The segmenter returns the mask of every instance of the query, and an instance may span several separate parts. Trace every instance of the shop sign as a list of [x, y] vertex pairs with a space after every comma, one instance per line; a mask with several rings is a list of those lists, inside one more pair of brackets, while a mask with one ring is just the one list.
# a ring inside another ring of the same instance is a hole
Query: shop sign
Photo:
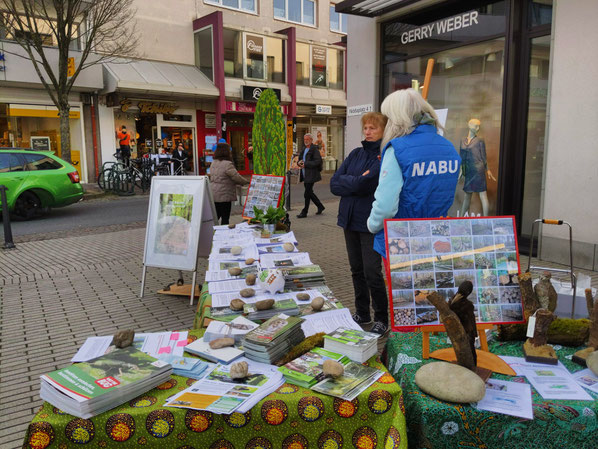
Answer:
[[478, 11], [471, 11], [466, 13], [444, 19], [412, 29], [401, 34], [401, 43], [406, 44], [418, 41], [424, 39], [430, 39], [437, 36], [473, 26], [479, 23], [478, 17], [479, 15]]
[[30, 136], [30, 148], [37, 151], [51, 151], [51, 141], [50, 137], [44, 136]]
[[[137, 103], [138, 110], [142, 113], [161, 114], [171, 114], [178, 109], [178, 105], [174, 103], [164, 103], [144, 101], [141, 101]], [[128, 99], [124, 99], [120, 101], [121, 107], [121, 112], [127, 112], [129, 108], [133, 105], [132, 101]]]
[[214, 114], [207, 114], [206, 112], [205, 117], [205, 128], [216, 128], [216, 115]]
[[256, 56], [261, 57], [263, 54], [263, 41], [264, 43], [263, 37], [252, 35], [246, 35], [246, 45], [248, 58], [252, 59], [256, 57]]
[[145, 139], [145, 145], [147, 148], [151, 148], [152, 146], [152, 139]]
[[[264, 90], [268, 89], [264, 87], [245, 85], [242, 88], [242, 97], [244, 101], [253, 101], [257, 102]], [[281, 101], [281, 89], [270, 89], [273, 90], [279, 102]]]
[[[256, 107], [256, 103], [250, 103], [230, 101], [226, 101], [226, 111], [229, 112], [255, 113]], [[280, 105], [283, 115], [288, 115], [288, 105]]]
[[351, 117], [352, 116], [360, 116], [366, 113], [374, 111], [373, 110], [373, 105], [371, 104], [366, 104], [362, 105], [354, 106], [347, 107], [347, 116]]
[[316, 105], [316, 109], [315, 110], [316, 114], [332, 115], [332, 106], [328, 105]]
[[312, 85], [326, 87], [327, 85], [326, 73], [327, 57], [327, 48], [325, 47], [312, 46]]

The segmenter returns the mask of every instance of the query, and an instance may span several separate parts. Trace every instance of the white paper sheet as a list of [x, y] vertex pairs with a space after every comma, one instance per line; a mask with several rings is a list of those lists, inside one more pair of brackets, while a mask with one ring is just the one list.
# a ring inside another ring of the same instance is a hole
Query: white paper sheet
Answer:
[[541, 396], [545, 399], [576, 400], [593, 400], [591, 396], [579, 385], [567, 369], [549, 365], [544, 365], [543, 367], [527, 368], [522, 368], [522, 374], [526, 376], [528, 380]]
[[593, 392], [598, 394], [598, 377], [588, 368], [580, 371], [573, 374], [573, 376], [577, 383], [583, 387]]
[[280, 266], [292, 266], [313, 265], [307, 252], [296, 252], [292, 253], [284, 253], [260, 254], [260, 263], [263, 268], [276, 268]]
[[112, 341], [113, 337], [111, 336], [101, 336], [99, 337], [89, 337], [76, 353], [70, 361], [74, 363], [79, 362], [84, 362], [95, 358], [101, 356], [105, 354]]
[[[248, 266], [244, 260], [234, 260], [227, 259], [223, 260], [209, 260], [209, 271], [219, 271], [228, 270], [228, 268], [238, 267], [243, 268]], [[253, 265], [258, 264], [255, 261]]]
[[529, 419], [533, 419], [533, 412], [531, 388], [529, 384], [505, 381], [494, 379], [489, 379], [486, 383], [486, 394], [484, 398], [476, 404], [478, 409]]
[[325, 311], [303, 316], [304, 320], [302, 324], [302, 328], [306, 337], [316, 334], [320, 332], [331, 333], [340, 327], [344, 327], [357, 330], [363, 330], [352, 318], [350, 311], [346, 308], [340, 309]]
[[[209, 282], [208, 287], [210, 294], [222, 293], [231, 292], [235, 292], [238, 298], [239, 292], [243, 289], [248, 288], [245, 279], [234, 279], [232, 280], [216, 282]], [[260, 294], [261, 289], [256, 285], [249, 287], [256, 291], [256, 294]]]
[[[229, 244], [228, 242], [214, 241], [213, 243], [212, 250], [209, 257], [210, 260], [245, 260], [249, 258], [259, 259], [259, 255], [257, 247], [254, 243], [246, 243], [243, 245]], [[231, 254], [231, 248], [235, 246], [240, 246], [242, 250], [241, 254], [235, 255]]]
[[[523, 376], [523, 369], [530, 368], [541, 368], [553, 365], [549, 365], [538, 363], [527, 362], [524, 357], [504, 356], [498, 356], [511, 366], [518, 376]], [[560, 362], [555, 366], [566, 370], [566, 367]]]
[[264, 238], [258, 237], [254, 239], [255, 243], [258, 245], [270, 245], [280, 243], [284, 243], [289, 242], [297, 245], [297, 240], [295, 236], [293, 231], [283, 234], [276, 234], [269, 238]]

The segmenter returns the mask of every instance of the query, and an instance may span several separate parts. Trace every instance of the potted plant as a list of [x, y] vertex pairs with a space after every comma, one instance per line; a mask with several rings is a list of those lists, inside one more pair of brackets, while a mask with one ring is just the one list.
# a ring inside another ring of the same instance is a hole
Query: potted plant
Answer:
[[265, 231], [271, 233], [275, 232], [276, 224], [286, 217], [286, 211], [283, 206], [276, 208], [269, 206], [266, 212], [254, 206], [254, 214], [255, 216], [252, 222], [257, 222], [262, 223]]

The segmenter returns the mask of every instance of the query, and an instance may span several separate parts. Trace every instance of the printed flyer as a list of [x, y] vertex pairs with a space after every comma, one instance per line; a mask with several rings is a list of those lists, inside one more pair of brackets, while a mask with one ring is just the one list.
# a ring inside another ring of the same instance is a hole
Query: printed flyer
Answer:
[[156, 253], [175, 255], [187, 255], [190, 238], [191, 223], [193, 207], [193, 195], [189, 194], [174, 194], [160, 193], [158, 218], [157, 223], [155, 245], [154, 249]]

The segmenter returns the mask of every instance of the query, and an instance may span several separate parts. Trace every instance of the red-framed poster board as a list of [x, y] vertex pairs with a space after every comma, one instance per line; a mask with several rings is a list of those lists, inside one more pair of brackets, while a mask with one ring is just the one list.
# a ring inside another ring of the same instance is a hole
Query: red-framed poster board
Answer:
[[398, 331], [415, 327], [440, 324], [437, 309], [428, 302], [427, 297], [432, 291], [436, 291], [448, 300], [455, 295], [460, 284], [467, 279], [473, 283], [474, 289], [469, 298], [474, 304], [477, 322], [489, 324], [516, 323], [524, 322], [522, 299], [517, 277], [519, 270], [519, 256], [514, 217], [510, 216], [486, 217], [421, 219], [385, 219], [386, 262], [385, 267], [390, 287], [391, 322], [393, 330]]
[[285, 178], [284, 176], [264, 175], [260, 175], [252, 174], [242, 214], [243, 219], [254, 218], [254, 206], [266, 212], [269, 206], [278, 207], [281, 201]]

